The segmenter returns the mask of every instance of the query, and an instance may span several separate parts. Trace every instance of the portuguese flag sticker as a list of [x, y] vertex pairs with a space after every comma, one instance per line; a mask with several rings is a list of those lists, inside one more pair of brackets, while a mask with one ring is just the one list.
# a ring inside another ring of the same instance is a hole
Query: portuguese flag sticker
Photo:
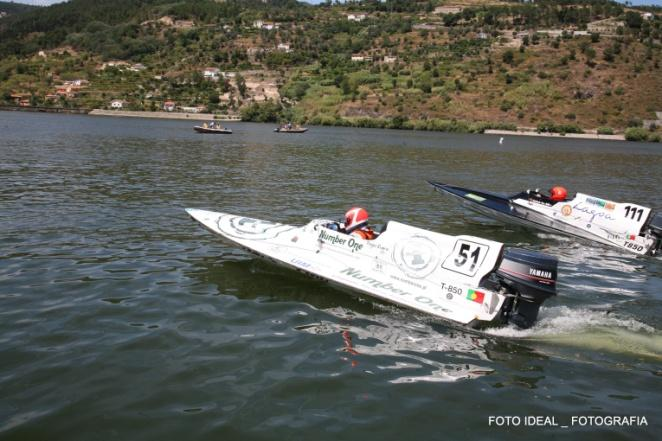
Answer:
[[484, 300], [485, 294], [482, 292], [470, 289], [469, 291], [468, 289], [467, 299], [482, 304]]

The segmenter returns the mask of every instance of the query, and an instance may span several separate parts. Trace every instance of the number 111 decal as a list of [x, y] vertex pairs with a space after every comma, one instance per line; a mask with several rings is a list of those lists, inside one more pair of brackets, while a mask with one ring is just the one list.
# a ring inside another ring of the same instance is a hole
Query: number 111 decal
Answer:
[[442, 268], [469, 276], [474, 276], [482, 264], [489, 250], [489, 246], [461, 239], [455, 242], [454, 250], [445, 260], [442, 265]]

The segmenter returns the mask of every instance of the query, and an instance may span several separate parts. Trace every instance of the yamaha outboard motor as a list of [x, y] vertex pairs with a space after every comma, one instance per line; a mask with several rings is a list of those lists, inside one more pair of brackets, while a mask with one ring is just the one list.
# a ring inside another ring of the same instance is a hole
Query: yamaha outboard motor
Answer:
[[548, 298], [556, 295], [556, 284], [558, 260], [554, 257], [539, 253], [521, 249], [505, 249], [501, 263], [496, 272], [499, 282], [507, 288], [509, 292], [514, 293], [513, 303], [507, 320], [522, 328], [527, 328], [533, 325], [537, 318], [540, 306]]
[[662, 251], [662, 213], [656, 213], [649, 221], [647, 225], [650, 235], [654, 236], [657, 240], [656, 246], [652, 247], [651, 252], [654, 255]]

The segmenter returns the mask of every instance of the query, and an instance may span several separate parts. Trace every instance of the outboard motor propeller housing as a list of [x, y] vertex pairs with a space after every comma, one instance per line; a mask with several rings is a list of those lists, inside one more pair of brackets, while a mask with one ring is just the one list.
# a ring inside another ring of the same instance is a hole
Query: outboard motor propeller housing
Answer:
[[505, 249], [499, 268], [495, 271], [500, 283], [509, 289], [514, 295], [513, 301], [508, 320], [521, 328], [527, 328], [533, 325], [537, 318], [540, 306], [547, 299], [556, 295], [556, 286], [558, 259], [541, 253], [520, 249]]

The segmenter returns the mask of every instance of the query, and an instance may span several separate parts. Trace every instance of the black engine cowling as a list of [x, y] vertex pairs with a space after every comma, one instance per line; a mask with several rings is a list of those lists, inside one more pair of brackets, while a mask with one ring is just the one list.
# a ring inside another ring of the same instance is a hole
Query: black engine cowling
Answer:
[[558, 260], [554, 257], [531, 251], [520, 249], [506, 249], [503, 254], [502, 260], [496, 274], [499, 281], [510, 293], [514, 295], [508, 317], [509, 321], [522, 328], [527, 328], [533, 325], [537, 318], [540, 305], [550, 297], [556, 295], [556, 285]]
[[655, 245], [652, 249], [651, 254], [658, 254], [662, 249], [662, 213], [657, 213], [648, 221], [647, 227], [651, 235], [657, 239], [657, 243]]

